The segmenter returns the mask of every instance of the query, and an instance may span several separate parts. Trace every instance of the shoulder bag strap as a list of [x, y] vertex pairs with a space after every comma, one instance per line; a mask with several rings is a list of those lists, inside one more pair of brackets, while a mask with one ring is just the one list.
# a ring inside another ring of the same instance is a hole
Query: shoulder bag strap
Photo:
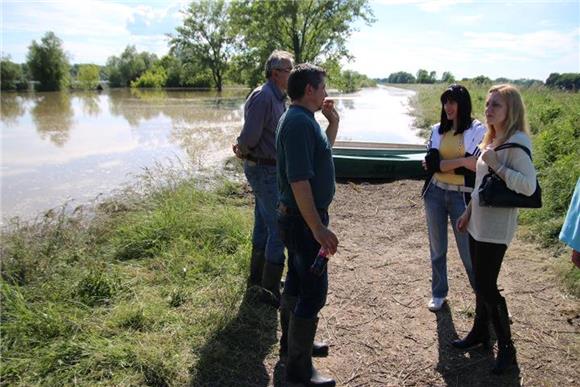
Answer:
[[504, 143], [494, 149], [496, 151], [505, 149], [510, 148], [519, 148], [521, 149], [532, 159], [531, 153], [529, 149], [527, 147], [517, 143]]

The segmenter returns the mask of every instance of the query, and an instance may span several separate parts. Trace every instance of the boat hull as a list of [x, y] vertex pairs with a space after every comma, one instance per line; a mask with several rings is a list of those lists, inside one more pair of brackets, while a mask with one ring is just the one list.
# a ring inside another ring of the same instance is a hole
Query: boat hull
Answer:
[[357, 143], [339, 142], [333, 149], [333, 157], [336, 177], [340, 179], [420, 179], [425, 177], [426, 173], [421, 165], [425, 155], [425, 146], [402, 144], [368, 143]]

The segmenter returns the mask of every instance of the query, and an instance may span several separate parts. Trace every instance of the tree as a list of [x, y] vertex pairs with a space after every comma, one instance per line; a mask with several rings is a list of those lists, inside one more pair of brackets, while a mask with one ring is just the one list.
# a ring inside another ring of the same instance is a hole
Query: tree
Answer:
[[184, 11], [185, 17], [183, 26], [177, 27], [175, 36], [171, 36], [170, 44], [172, 52], [178, 51], [195, 61], [199, 62], [211, 70], [212, 77], [217, 90], [221, 91], [223, 87], [224, 76], [229, 62], [234, 54], [236, 38], [232, 31], [228, 11], [228, 4], [223, 0], [199, 0], [191, 3], [188, 9]]
[[486, 76], [482, 75], [481, 75], [472, 79], [472, 81], [476, 84], [481, 85], [488, 84], [492, 84], [491, 79]]
[[157, 56], [151, 53], [145, 52], [138, 53], [135, 46], [128, 45], [121, 55], [120, 57], [113, 56], [108, 58], [106, 66], [106, 70], [110, 86], [113, 87], [127, 87], [149, 69], [157, 62]]
[[443, 72], [441, 80], [441, 82], [445, 83], [450, 84], [455, 82], [455, 78], [451, 72]]
[[414, 76], [407, 72], [401, 71], [394, 73], [390, 74], [387, 80], [388, 83], [398, 83], [402, 84], [411, 83], [415, 83], [416, 80]]
[[27, 87], [27, 81], [21, 66], [18, 64], [11, 61], [9, 56], [1, 57], [0, 64], [0, 90], [12, 90], [23, 89]]
[[31, 76], [34, 80], [39, 82], [38, 90], [50, 91], [59, 90], [67, 87], [70, 83], [69, 67], [70, 68], [68, 59], [62, 47], [62, 40], [57, 37], [53, 32], [47, 32], [41, 40], [40, 45], [34, 40], [29, 48], [27, 56], [27, 62]]
[[94, 89], [98, 86], [99, 82], [99, 75], [100, 71], [99, 66], [92, 64], [84, 64], [78, 66], [77, 81], [81, 89]]
[[370, 24], [375, 21], [374, 16], [367, 0], [295, 0], [277, 1], [255, 0], [244, 0], [232, 3], [231, 12], [234, 27], [243, 36], [245, 44], [241, 47], [245, 57], [242, 62], [253, 65], [254, 72], [262, 72], [264, 63], [268, 55], [275, 49], [282, 49], [293, 53], [296, 63], [307, 62], [321, 63], [327, 59], [351, 58], [346, 47], [346, 42], [354, 30], [355, 21], [361, 19]]
[[423, 69], [419, 69], [417, 72], [416, 77], [417, 83], [431, 83], [430, 80], [428, 71]]

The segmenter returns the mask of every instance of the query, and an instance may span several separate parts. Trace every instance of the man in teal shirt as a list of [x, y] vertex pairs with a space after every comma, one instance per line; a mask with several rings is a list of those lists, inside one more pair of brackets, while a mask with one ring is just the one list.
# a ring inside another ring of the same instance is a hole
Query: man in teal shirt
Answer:
[[[326, 268], [319, 274], [309, 271], [322, 247], [329, 257], [337, 251], [338, 238], [329, 228], [328, 208], [335, 194], [335, 176], [331, 149], [337, 135], [339, 118], [332, 101], [326, 99], [325, 71], [319, 67], [308, 64], [300, 64], [293, 69], [288, 80], [288, 94], [292, 101], [289, 110], [280, 118], [276, 138], [278, 183], [280, 198], [278, 221], [281, 238], [288, 249], [288, 270], [281, 305], [281, 321], [282, 329], [281, 352], [287, 351], [287, 381], [319, 386], [335, 386], [335, 381], [319, 374], [311, 363], [319, 310], [325, 305], [328, 286], [328, 274]], [[320, 109], [329, 122], [328, 128], [323, 132], [313, 115]]]

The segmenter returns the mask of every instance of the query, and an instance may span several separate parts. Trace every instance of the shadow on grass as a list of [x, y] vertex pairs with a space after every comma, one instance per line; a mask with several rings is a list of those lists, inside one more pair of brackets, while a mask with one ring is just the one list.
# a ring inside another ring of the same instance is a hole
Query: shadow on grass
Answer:
[[442, 376], [445, 381], [445, 385], [462, 386], [521, 386], [519, 370], [515, 369], [507, 371], [502, 375], [494, 375], [490, 372], [494, 365], [493, 350], [479, 347], [466, 351], [458, 350], [451, 345], [452, 341], [458, 338], [449, 306], [446, 302], [443, 307], [437, 314], [437, 329], [439, 345], [439, 357], [436, 369]]
[[191, 386], [248, 386], [257, 387], [270, 385], [270, 378], [264, 360], [270, 353], [277, 340], [277, 310], [259, 301], [260, 294], [258, 288], [254, 287], [246, 290], [236, 317], [209, 339], [199, 352], [199, 358], [191, 372]]

